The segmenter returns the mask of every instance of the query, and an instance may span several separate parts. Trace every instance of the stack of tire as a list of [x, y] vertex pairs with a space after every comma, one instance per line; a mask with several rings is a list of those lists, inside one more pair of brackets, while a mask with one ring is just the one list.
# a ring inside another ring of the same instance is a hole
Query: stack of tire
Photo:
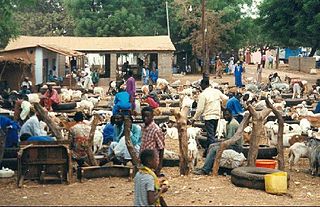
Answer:
[[[282, 172], [279, 170], [267, 168], [249, 167], [238, 167], [240, 168], [236, 168], [231, 171], [231, 182], [235, 185], [239, 187], [245, 187], [253, 189], [261, 190], [265, 190], [265, 184], [264, 175], [278, 172]], [[290, 177], [288, 176], [287, 178], [289, 182]], [[289, 183], [288, 181], [288, 185], [289, 187]]]

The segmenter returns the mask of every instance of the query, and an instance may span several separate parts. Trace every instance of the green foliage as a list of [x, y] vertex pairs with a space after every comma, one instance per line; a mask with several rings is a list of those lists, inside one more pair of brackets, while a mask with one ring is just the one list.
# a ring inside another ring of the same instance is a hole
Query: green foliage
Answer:
[[148, 0], [92, 0], [66, 0], [65, 3], [67, 10], [71, 13], [75, 20], [75, 34], [82, 36], [123, 36], [146, 35], [161, 35], [166, 34], [165, 1], [161, 0], [148, 1]]
[[265, 0], [262, 4], [260, 8], [260, 14], [263, 25], [262, 25], [265, 32], [266, 32], [276, 41], [286, 46], [291, 47], [303, 46], [307, 47], [311, 47], [315, 49], [320, 47], [320, 38], [319, 34], [320, 30], [320, 0]]
[[65, 35], [72, 36], [74, 28], [74, 22], [72, 16], [67, 13], [63, 6], [62, 0], [49, 0], [45, 1], [41, 0], [35, 0], [34, 7], [24, 7], [19, 9], [15, 14], [15, 19], [20, 26], [19, 30], [20, 34], [24, 35], [43, 36], [58, 36]]
[[29, 6], [34, 1], [30, 0], [26, 0], [22, 1], [16, 0], [0, 0], [0, 48], [4, 48], [12, 37], [16, 37], [18, 34], [18, 24], [14, 21], [13, 16], [13, 14], [14, 10], [19, 9], [19, 8]]

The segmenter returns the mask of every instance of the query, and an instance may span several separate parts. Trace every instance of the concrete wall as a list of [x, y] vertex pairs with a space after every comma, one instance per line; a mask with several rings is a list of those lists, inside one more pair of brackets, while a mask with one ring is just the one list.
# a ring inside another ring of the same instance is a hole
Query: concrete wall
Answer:
[[171, 52], [159, 52], [158, 55], [158, 60], [159, 76], [160, 78], [164, 78], [171, 82], [172, 78], [172, 69], [173, 53]]
[[316, 59], [313, 57], [289, 57], [289, 69], [291, 70], [304, 72], [306, 73], [310, 73], [310, 69], [311, 69], [315, 68], [316, 64]]
[[116, 79], [117, 62], [117, 54], [115, 53], [111, 53], [110, 56], [110, 67], [111, 69], [110, 74], [110, 78], [112, 79]]
[[57, 55], [57, 67], [58, 75], [64, 77], [65, 77], [65, 68], [66, 56], [58, 54]]
[[36, 48], [35, 55], [35, 85], [40, 84], [43, 82], [43, 52], [42, 48]]

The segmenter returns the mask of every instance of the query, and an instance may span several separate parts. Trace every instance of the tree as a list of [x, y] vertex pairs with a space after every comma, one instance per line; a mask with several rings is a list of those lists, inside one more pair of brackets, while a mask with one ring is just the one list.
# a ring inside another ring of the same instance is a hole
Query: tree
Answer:
[[72, 36], [74, 33], [74, 22], [72, 16], [64, 10], [63, 0], [49, 0], [45, 1], [39, 0], [35, 0], [34, 7], [25, 8], [21, 8], [15, 12], [15, 19], [20, 26], [19, 33], [23, 35], [48, 36], [58, 36], [65, 35]]
[[18, 35], [18, 24], [14, 21], [13, 14], [14, 10], [24, 6], [28, 6], [32, 4], [32, 0], [18, 1], [20, 0], [0, 0], [0, 48], [4, 48], [8, 43], [10, 39], [10, 38], [15, 37]]
[[141, 0], [125, 0], [121, 1], [115, 0], [76, 0], [70, 1], [66, 0], [65, 2], [67, 10], [71, 13], [75, 21], [75, 34], [81, 36], [126, 36], [141, 35], [145, 33], [144, 26], [147, 22], [144, 22], [143, 16], [145, 13], [145, 8], [142, 7]]
[[316, 0], [269, 0], [263, 2], [260, 7], [260, 16], [262, 20], [263, 24], [263, 28], [265, 32], [269, 34], [274, 40], [285, 45], [289, 47], [297, 47], [301, 46], [308, 47], [312, 47], [312, 51], [311, 51], [309, 56], [313, 56], [315, 52], [320, 46], [320, 38], [319, 34], [320, 30], [320, 1]]

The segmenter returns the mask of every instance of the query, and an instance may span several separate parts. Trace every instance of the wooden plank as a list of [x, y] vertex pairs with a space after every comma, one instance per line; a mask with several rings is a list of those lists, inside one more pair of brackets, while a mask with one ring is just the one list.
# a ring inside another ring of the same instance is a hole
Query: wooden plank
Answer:
[[38, 103], [34, 103], [35, 110], [37, 111], [39, 115], [44, 121], [48, 126], [57, 140], [62, 140], [65, 138], [62, 136], [61, 129], [48, 115], [47, 112], [45, 112], [44, 108]]
[[113, 166], [101, 166], [81, 167], [80, 170], [81, 172], [78, 178], [80, 179], [84, 178], [88, 179], [92, 178], [109, 177], [129, 177], [133, 168], [126, 166], [121, 166], [115, 165]]
[[59, 164], [64, 164], [68, 163], [67, 160], [68, 159], [51, 159], [47, 160], [43, 159], [44, 160], [37, 160], [31, 161], [33, 160], [22, 161], [23, 166], [24, 164], [31, 165], [48, 165], [46, 164], [50, 165]]

